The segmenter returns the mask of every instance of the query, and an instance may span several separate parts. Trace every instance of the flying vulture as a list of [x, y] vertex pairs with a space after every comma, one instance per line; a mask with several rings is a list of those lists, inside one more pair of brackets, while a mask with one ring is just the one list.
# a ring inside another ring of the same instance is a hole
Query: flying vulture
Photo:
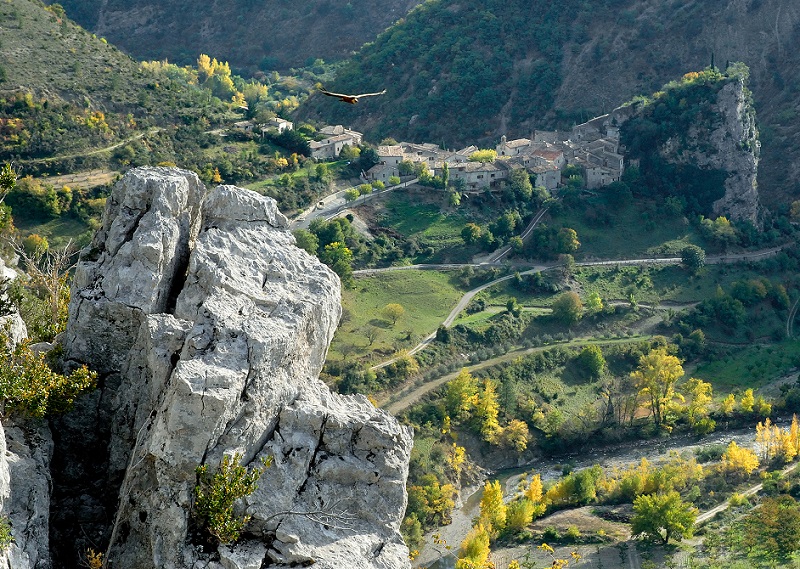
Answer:
[[359, 98], [365, 97], [382, 95], [386, 93], [385, 89], [380, 92], [359, 94], [356, 95], [342, 94], [330, 92], [320, 88], [320, 92], [325, 95], [337, 98], [341, 101], [351, 104], [356, 104]]

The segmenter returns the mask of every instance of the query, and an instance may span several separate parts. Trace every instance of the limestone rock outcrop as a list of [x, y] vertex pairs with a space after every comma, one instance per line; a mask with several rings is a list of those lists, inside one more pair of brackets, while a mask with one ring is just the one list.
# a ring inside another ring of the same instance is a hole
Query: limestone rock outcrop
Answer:
[[50, 429], [44, 420], [20, 420], [19, 424], [8, 420], [0, 429], [0, 500], [2, 504], [2, 515], [7, 517], [11, 525], [14, 541], [7, 551], [0, 553], [0, 563], [15, 569], [49, 569], [51, 565], [49, 546], [50, 468], [53, 446]]
[[[18, 312], [15, 311], [10, 314], [0, 314], [0, 330], [3, 330], [9, 337], [13, 345], [15, 345], [27, 337], [27, 330], [24, 322]], [[7, 281], [11, 281], [17, 278], [17, 273], [11, 268], [6, 266], [5, 262], [0, 257], [0, 282]]]
[[619, 130], [627, 165], [638, 166], [641, 177], [637, 184], [653, 196], [678, 198], [686, 211], [713, 219], [723, 215], [730, 220], [751, 222], [754, 226], [759, 226], [761, 210], [757, 181], [760, 147], [752, 96], [747, 86], [748, 68], [740, 63], [734, 63], [723, 73], [713, 70], [689, 73], [679, 80], [668, 83], [664, 88], [645, 101], [635, 101], [627, 107], [636, 111], [627, 117]]
[[[7, 566], [17, 569], [47, 569], [51, 568], [49, 548], [50, 465], [53, 443], [49, 427], [44, 420], [6, 419], [0, 427], [0, 514], [8, 519], [14, 540], [7, 550], [0, 552], [0, 565]], [[0, 327], [8, 336], [13, 346], [28, 337], [24, 322], [17, 312], [0, 317]], [[17, 277], [17, 273], [0, 259], [0, 279], [13, 279]]]
[[[750, 221], [757, 225], [759, 210], [759, 197], [757, 187], [757, 175], [760, 145], [755, 120], [755, 114], [744, 83], [739, 79], [725, 84], [718, 93], [716, 101], [712, 106], [712, 112], [718, 119], [714, 129], [709, 132], [697, 127], [690, 129], [687, 137], [691, 148], [681, 148], [680, 154], [669, 156], [677, 163], [694, 164], [702, 168], [722, 170], [728, 173], [725, 183], [725, 195], [713, 203], [714, 217], [724, 215], [730, 219]], [[671, 155], [669, 142], [664, 151]]]
[[[149, 568], [206, 568], [286, 567], [313, 563], [316, 568], [406, 568], [410, 563], [398, 529], [406, 506], [405, 482], [412, 440], [410, 431], [362, 397], [346, 397], [331, 393], [318, 377], [341, 312], [339, 278], [317, 260], [296, 247], [287, 222], [272, 200], [230, 185], [206, 190], [194, 174], [174, 169], [144, 168], [130, 171], [113, 189], [100, 231], [79, 262], [74, 281], [65, 349], [69, 362], [86, 363], [102, 373], [103, 387], [96, 398], [64, 419], [62, 432], [93, 430], [98, 485], [70, 489], [72, 479], [66, 470], [55, 479], [56, 494], [66, 498], [55, 505], [95, 503], [81, 514], [109, 543], [107, 558], [114, 567]], [[251, 519], [238, 543], [213, 550], [199, 534], [192, 510], [197, 465], [208, 464], [212, 471], [224, 456], [236, 453], [249, 465], [271, 455], [273, 463], [241, 508]], [[62, 543], [71, 538], [67, 529], [55, 531]], [[101, 518], [111, 512], [114, 523], [104, 528]]]

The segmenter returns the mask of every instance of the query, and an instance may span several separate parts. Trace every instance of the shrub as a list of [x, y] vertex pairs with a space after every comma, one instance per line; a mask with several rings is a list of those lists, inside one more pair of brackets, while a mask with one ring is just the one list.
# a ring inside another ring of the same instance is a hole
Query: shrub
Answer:
[[31, 350], [29, 341], [25, 340], [12, 348], [10, 339], [0, 331], [0, 399], [4, 404], [6, 412], [13, 411], [40, 418], [50, 413], [56, 413], [69, 411], [77, 395], [95, 387], [97, 374], [90, 371], [84, 366], [67, 375], [58, 374], [52, 370], [45, 359], [44, 354], [37, 354]]
[[578, 527], [574, 525], [572, 525], [567, 528], [566, 533], [566, 538], [572, 542], [576, 542], [581, 538], [581, 533]]
[[6, 551], [10, 546], [14, 540], [11, 529], [11, 525], [7, 516], [2, 516], [0, 519], [0, 551]]
[[257, 488], [257, 482], [265, 470], [271, 465], [272, 457], [262, 460], [262, 467], [256, 467], [249, 471], [246, 467], [240, 464], [241, 455], [237, 453], [232, 457], [225, 455], [214, 475], [208, 473], [208, 465], [204, 464], [196, 468], [198, 483], [195, 489], [195, 513], [209, 534], [221, 543], [235, 542], [244, 526], [248, 523], [250, 517], [236, 515], [235, 504], [237, 500], [253, 493]]
[[548, 542], [560, 541], [561, 535], [557, 529], [553, 526], [547, 526], [543, 533], [543, 539]]

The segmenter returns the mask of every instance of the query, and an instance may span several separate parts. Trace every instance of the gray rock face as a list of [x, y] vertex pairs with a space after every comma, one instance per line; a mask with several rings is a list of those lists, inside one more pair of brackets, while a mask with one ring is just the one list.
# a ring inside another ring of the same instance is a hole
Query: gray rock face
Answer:
[[0, 563], [5, 562], [14, 569], [49, 569], [51, 565], [49, 546], [49, 534], [50, 480], [49, 471], [52, 454], [52, 436], [45, 421], [26, 421], [19, 424], [7, 422], [0, 431], [3, 435], [0, 447], [2, 454], [0, 461], [0, 495], [2, 499], [2, 515], [7, 516], [11, 525], [14, 542], [8, 550], [0, 555]]
[[[9, 315], [0, 316], [0, 330], [6, 330], [11, 342], [15, 345], [27, 337], [27, 330], [24, 322], [19, 314], [15, 312]], [[2, 258], [0, 258], [0, 281], [7, 279], [12, 280], [17, 277], [17, 273], [11, 268], [6, 266]]]
[[724, 197], [712, 204], [716, 215], [727, 215], [736, 220], [748, 220], [756, 225], [759, 211], [759, 197], [757, 189], [757, 175], [760, 147], [753, 108], [745, 95], [744, 85], [740, 82], [727, 84], [718, 95], [717, 108], [723, 119], [723, 124], [711, 134], [712, 143], [719, 149], [717, 160], [708, 162], [711, 167], [727, 170], [730, 174], [725, 183], [726, 192]]
[[759, 210], [759, 197], [757, 189], [757, 175], [760, 145], [755, 120], [755, 113], [743, 82], [739, 80], [728, 83], [722, 87], [712, 108], [712, 112], [718, 119], [713, 130], [709, 132], [702, 128], [692, 128], [687, 134], [687, 148], [672, 140], [662, 149], [662, 153], [676, 163], [697, 165], [702, 168], [723, 170], [728, 173], [725, 183], [725, 195], [713, 203], [714, 217], [723, 215], [734, 220], [748, 220], [757, 225]]
[[[47, 569], [51, 567], [49, 549], [50, 463], [52, 456], [52, 437], [46, 421], [28, 420], [13, 421], [7, 418], [0, 427], [0, 515], [7, 517], [11, 525], [14, 541], [6, 551], [0, 553], [0, 565], [11, 567], [15, 569]], [[6, 329], [13, 346], [27, 337], [26, 326], [17, 312], [0, 318], [0, 329]], [[0, 278], [16, 278], [16, 272], [6, 266], [0, 258]]]
[[97, 232], [88, 251], [84, 252], [75, 274], [65, 342], [73, 359], [90, 363], [101, 374], [120, 369], [143, 318], [143, 314], [166, 312], [176, 279], [180, 279], [188, 261], [189, 243], [196, 233], [199, 220], [199, 207], [205, 188], [194, 173], [162, 168], [147, 168], [133, 171], [115, 186], [108, 200], [101, 229]]
[[[78, 267], [65, 347], [68, 357], [77, 362], [98, 363], [111, 379], [102, 395], [110, 410], [108, 480], [118, 480], [118, 502], [107, 555], [112, 566], [141, 568], [220, 567], [231, 569], [316, 562], [319, 567], [406, 568], [410, 563], [398, 529], [406, 506], [405, 482], [411, 445], [411, 432], [361, 397], [343, 397], [332, 393], [317, 379], [341, 312], [339, 280], [329, 269], [298, 248], [273, 200], [233, 186], [220, 186], [206, 193], [191, 173], [165, 169], [139, 169], [128, 173], [115, 189], [100, 232]], [[223, 456], [238, 453], [247, 465], [272, 455], [274, 463], [240, 507], [252, 518], [238, 543], [212, 552], [198, 540], [191, 509], [198, 464], [216, 468]]]

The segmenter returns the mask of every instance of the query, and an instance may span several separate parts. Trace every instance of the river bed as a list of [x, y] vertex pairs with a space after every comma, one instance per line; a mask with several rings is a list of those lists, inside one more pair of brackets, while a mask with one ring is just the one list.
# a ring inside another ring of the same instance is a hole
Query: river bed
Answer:
[[[716, 432], [701, 438], [690, 436], [681, 436], [647, 440], [590, 450], [586, 452], [552, 458], [541, 458], [523, 467], [498, 471], [490, 475], [487, 480], [500, 480], [507, 500], [514, 496], [521, 477], [532, 472], [539, 473], [544, 481], [555, 480], [561, 476], [564, 465], [569, 464], [575, 471], [598, 464], [606, 469], [634, 464], [645, 458], [651, 462], [668, 457], [670, 451], [676, 450], [692, 454], [698, 449], [714, 445], [727, 445], [732, 441], [743, 447], [752, 448], [755, 444], [755, 428], [750, 428]], [[426, 544], [414, 562], [415, 567], [433, 569], [453, 569], [460, 544], [471, 528], [473, 519], [478, 516], [483, 484], [463, 490], [464, 497], [461, 505], [453, 510], [451, 524], [440, 527], [426, 534]], [[434, 545], [432, 537], [436, 533], [451, 549], [447, 550], [443, 544]]]

